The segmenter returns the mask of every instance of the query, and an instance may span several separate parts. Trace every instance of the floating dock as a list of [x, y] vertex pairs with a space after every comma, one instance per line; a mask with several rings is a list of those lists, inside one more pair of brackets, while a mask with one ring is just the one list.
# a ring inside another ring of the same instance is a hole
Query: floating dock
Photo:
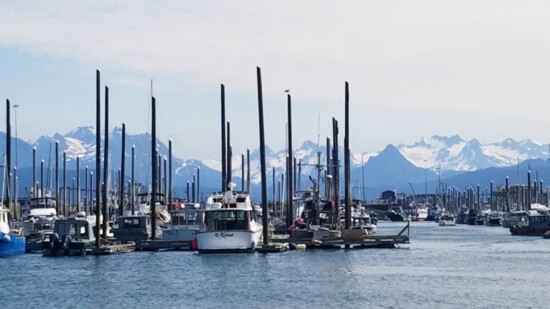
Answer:
[[145, 241], [140, 241], [135, 244], [136, 247], [136, 251], [184, 251], [192, 250], [192, 241], [165, 240], [147, 240]]
[[94, 255], [109, 255], [132, 252], [136, 250], [136, 245], [132, 243], [128, 243], [130, 244], [114, 244], [104, 245], [98, 248], [92, 248], [89, 254]]
[[[408, 244], [411, 242], [408, 234], [410, 223], [409, 223], [396, 235], [363, 235], [363, 231], [359, 229], [342, 230], [341, 236], [335, 237], [299, 237], [301, 238], [286, 236], [278, 237], [270, 239], [270, 242], [274, 244], [289, 244], [289, 249], [294, 250], [305, 247], [308, 249], [340, 249], [344, 248], [357, 249], [380, 248], [397, 248], [401, 245]], [[405, 231], [407, 231], [407, 235], [404, 235]]]

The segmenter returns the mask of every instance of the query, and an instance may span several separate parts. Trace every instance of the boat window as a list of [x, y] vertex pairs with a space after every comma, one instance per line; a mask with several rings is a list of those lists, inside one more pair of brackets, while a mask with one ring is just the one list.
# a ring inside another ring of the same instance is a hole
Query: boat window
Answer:
[[122, 225], [127, 228], [138, 227], [140, 227], [140, 222], [139, 218], [123, 218], [123, 223]]
[[77, 234], [77, 227], [76, 223], [72, 223], [71, 225], [70, 223], [70, 227], [69, 234], [72, 238], [76, 238]]
[[246, 224], [246, 220], [245, 211], [217, 211], [213, 212], [210, 212], [208, 216], [208, 231], [233, 230], [244, 230], [247, 228]]

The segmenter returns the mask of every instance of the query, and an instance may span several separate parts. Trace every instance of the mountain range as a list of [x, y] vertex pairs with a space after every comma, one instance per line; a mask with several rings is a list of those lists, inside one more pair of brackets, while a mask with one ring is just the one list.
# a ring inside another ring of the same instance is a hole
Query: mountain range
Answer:
[[[436, 135], [429, 138], [423, 138], [411, 145], [387, 145], [382, 151], [371, 153], [354, 152], [351, 156], [352, 170], [352, 193], [358, 197], [374, 198], [382, 191], [388, 189], [409, 193], [413, 190], [420, 192], [437, 190], [443, 182], [447, 187], [454, 186], [458, 188], [491, 181], [503, 182], [505, 175], [519, 182], [525, 182], [526, 171], [529, 167], [540, 174], [540, 179], [550, 179], [546, 160], [549, 156], [549, 149], [547, 145], [528, 140], [516, 141], [509, 138], [501, 142], [482, 143], [476, 139], [467, 141], [458, 136], [442, 136]], [[60, 159], [61, 167], [62, 153], [66, 152], [69, 180], [76, 176], [76, 158], [80, 158], [81, 170], [87, 167], [95, 170], [95, 130], [91, 125], [77, 128], [65, 134], [56, 134], [52, 136], [41, 136], [35, 141], [26, 142], [12, 138], [12, 162], [15, 162], [15, 152], [17, 147], [17, 162], [21, 194], [25, 194], [25, 190], [32, 182], [32, 151], [35, 146], [37, 155], [37, 170], [40, 166], [40, 160], [44, 160], [45, 168], [49, 171], [55, 168], [55, 141], [59, 141]], [[173, 156], [173, 179], [175, 196], [184, 196], [187, 182], [191, 182], [200, 169], [201, 196], [220, 189], [221, 181], [219, 160], [205, 159], [180, 158]], [[126, 135], [126, 176], [129, 177], [131, 165], [131, 145], [135, 146], [135, 168], [137, 182], [150, 183], [150, 133]], [[301, 169], [300, 188], [310, 187], [312, 183], [308, 176], [316, 177], [319, 151], [321, 166], [326, 162], [326, 145], [318, 145], [311, 141], [305, 141], [293, 151]], [[285, 150], [275, 152], [266, 146], [266, 156], [269, 199], [273, 194], [273, 169], [277, 181], [284, 172], [287, 154]], [[116, 127], [110, 134], [110, 169], [114, 171], [120, 169], [121, 155], [121, 128]], [[260, 171], [259, 149], [251, 150], [251, 180], [253, 197], [259, 197]], [[235, 190], [241, 190], [241, 155], [234, 155], [232, 160], [233, 180], [237, 185]], [[161, 140], [157, 141], [159, 154], [166, 160], [168, 154], [168, 146]], [[5, 152], [5, 134], [0, 132], [0, 152]], [[47, 180], [50, 187], [53, 183], [53, 173], [49, 172]], [[343, 147], [339, 148], [339, 157], [343, 165]], [[325, 173], [322, 171], [321, 189], [324, 185]]]

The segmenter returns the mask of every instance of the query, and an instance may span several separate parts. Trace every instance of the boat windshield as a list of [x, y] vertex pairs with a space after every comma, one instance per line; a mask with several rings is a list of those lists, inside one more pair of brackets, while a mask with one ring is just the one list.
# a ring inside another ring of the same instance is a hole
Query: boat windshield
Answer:
[[214, 231], [237, 230], [248, 230], [249, 212], [242, 210], [233, 210], [231, 211], [212, 211], [207, 213], [205, 221], [207, 226], [207, 231]]
[[54, 208], [56, 207], [55, 200], [53, 199], [41, 198], [37, 198], [39, 199], [32, 199], [30, 200], [29, 205], [30, 209], [35, 209], [50, 208]]

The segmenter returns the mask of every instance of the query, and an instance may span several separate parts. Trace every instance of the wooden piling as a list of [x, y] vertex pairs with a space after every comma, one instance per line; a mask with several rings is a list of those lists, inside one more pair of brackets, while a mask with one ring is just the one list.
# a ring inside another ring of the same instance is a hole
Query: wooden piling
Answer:
[[264, 127], [263, 104], [262, 86], [261, 75], [261, 69], [257, 66], [257, 79], [258, 101], [259, 123], [260, 147], [260, 154], [261, 176], [262, 198], [262, 213], [263, 235], [263, 244], [266, 245], [268, 244], [268, 222], [267, 199], [267, 185], [266, 168], [265, 145]]
[[288, 134], [287, 138], [288, 142], [288, 156], [286, 168], [287, 170], [287, 188], [286, 215], [287, 219], [286, 222], [288, 226], [292, 225], [293, 199], [293, 167], [292, 160], [293, 156], [292, 139], [292, 116], [291, 99], [291, 95], [287, 92], [287, 112]]
[[221, 191], [224, 192], [227, 190], [227, 182], [226, 184], [227, 177], [226, 172], [227, 168], [226, 163], [226, 133], [225, 128], [226, 130], [225, 107], [225, 88], [223, 84], [221, 84], [221, 146], [222, 180], [222, 184]]
[[106, 239], [109, 213], [109, 207], [108, 209], [109, 199], [108, 195], [109, 193], [109, 173], [110, 175], [109, 166], [109, 88], [105, 85], [105, 100], [104, 117], [105, 121], [104, 128], [105, 126], [104, 139], [104, 152], [103, 181], [104, 187], [102, 201], [103, 207], [102, 214], [103, 212], [102, 229], [102, 236]]
[[77, 213], [80, 212], [81, 208], [80, 210], [80, 159], [77, 155], [77, 165], [76, 170], [77, 168], [76, 175], [76, 211]]
[[226, 125], [227, 125], [227, 150], [226, 169], [227, 167], [226, 174], [226, 178], [227, 176], [226, 183], [226, 188], [224, 189], [229, 190], [228, 186], [229, 186], [232, 180], [232, 152], [231, 139], [230, 126], [230, 122], [228, 121]]
[[32, 174], [33, 188], [33, 194], [32, 192], [33, 197], [38, 197], [37, 195], [36, 176], [36, 154], [37, 150], [36, 147], [33, 147], [33, 160], [32, 164], [33, 168]]
[[135, 147], [133, 144], [132, 148], [132, 152], [131, 169], [131, 210], [133, 216], [135, 213]]
[[244, 192], [245, 192], [245, 157], [243, 152], [241, 155], [241, 191]]
[[340, 205], [339, 178], [339, 164], [338, 133], [338, 121], [334, 118], [332, 119], [333, 129], [333, 145], [332, 164], [333, 168], [332, 170], [333, 180], [333, 184], [334, 200], [333, 200], [335, 207], [335, 215], [333, 219], [333, 223], [336, 229], [340, 226], [340, 216], [339, 209]]
[[6, 99], [6, 165], [4, 168], [6, 177], [6, 181], [4, 185], [6, 188], [7, 195], [6, 198], [6, 205], [10, 212], [13, 212], [15, 217], [15, 207], [11, 208], [11, 148], [11, 119], [10, 115], [11, 105], [9, 99]]
[[121, 149], [121, 165], [120, 169], [121, 173], [119, 187], [119, 194], [120, 192], [119, 200], [119, 204], [118, 215], [122, 217], [124, 210], [124, 206], [125, 184], [125, 160], [126, 154], [125, 156], [126, 142], [126, 127], [124, 123], [122, 123]]
[[168, 209], [173, 210], [173, 182], [172, 175], [173, 171], [172, 162], [172, 141], [173, 140], [169, 139], [169, 166], [168, 171], [169, 169], [168, 194]]
[[350, 153], [350, 148], [349, 141], [350, 137], [349, 122], [349, 86], [348, 82], [345, 82], [345, 137], [344, 141], [345, 155], [345, 198], [346, 202], [345, 215], [345, 229], [349, 229], [351, 226], [351, 208], [352, 204], [351, 191], [351, 176]]
[[152, 136], [151, 141], [152, 178], [152, 182], [151, 205], [151, 216], [152, 232], [151, 239], [156, 239], [156, 205], [157, 183], [157, 160], [156, 137], [156, 102], [155, 97], [152, 97], [152, 122], [151, 124], [152, 128], [151, 132]]
[[66, 151], [64, 151], [63, 154], [63, 216], [67, 216], [67, 205], [66, 207], [67, 201], [67, 185], [66, 180], [67, 176], [66, 163]]
[[56, 213], [59, 217], [60, 213], [60, 198], [59, 177], [59, 141], [56, 141], [55, 146], [55, 170], [56, 168], [55, 175], [56, 183], [55, 187], [56, 206]]
[[101, 124], [101, 113], [100, 72], [99, 70], [96, 70], [96, 135], [96, 177], [96, 182], [95, 207], [96, 223], [96, 238], [95, 247], [98, 248], [100, 247], [100, 196], [101, 180], [100, 176], [101, 166], [101, 140], [100, 136]]
[[247, 190], [246, 190], [249, 195], [251, 195], [251, 181], [250, 164], [250, 150], [251, 149], [247, 148]]

